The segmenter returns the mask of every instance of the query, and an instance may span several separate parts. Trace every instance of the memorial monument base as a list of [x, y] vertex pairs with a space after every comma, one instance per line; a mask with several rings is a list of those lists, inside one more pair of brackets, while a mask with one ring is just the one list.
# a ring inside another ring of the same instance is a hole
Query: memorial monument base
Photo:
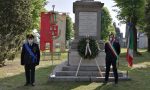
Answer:
[[[78, 74], [78, 76], [76, 76], [77, 66], [70, 66], [66, 65], [68, 64], [67, 60], [66, 62], [64, 62], [61, 64], [55, 67], [55, 68], [51, 74], [50, 73], [49, 80], [50, 82], [55, 81], [64, 81], [79, 82], [103, 82], [105, 78], [104, 75], [105, 77], [105, 68], [104, 66], [100, 66], [102, 72], [101, 72], [103, 76], [100, 75], [97, 66], [82, 66], [81, 64]], [[126, 81], [131, 79], [128, 77], [127, 73], [122, 71], [118, 71], [119, 81]], [[114, 81], [114, 79], [112, 70], [111, 68], [109, 79], [110, 82]]]

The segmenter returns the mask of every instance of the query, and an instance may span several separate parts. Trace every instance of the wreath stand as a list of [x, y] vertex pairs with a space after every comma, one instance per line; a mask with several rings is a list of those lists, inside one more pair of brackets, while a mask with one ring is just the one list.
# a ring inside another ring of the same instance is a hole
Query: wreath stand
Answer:
[[[78, 75], [79, 70], [83, 59], [82, 56], [79, 62], [75, 76], [77, 77]], [[99, 71], [100, 76], [103, 77], [101, 69], [99, 66], [97, 62], [97, 60], [98, 59], [94, 58], [96, 64]]]

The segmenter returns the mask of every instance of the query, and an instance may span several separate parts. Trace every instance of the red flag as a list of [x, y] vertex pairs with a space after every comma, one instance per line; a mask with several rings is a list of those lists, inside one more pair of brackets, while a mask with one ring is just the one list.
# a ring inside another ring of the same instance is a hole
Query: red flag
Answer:
[[41, 15], [41, 24], [40, 37], [40, 50], [44, 51], [45, 50], [45, 46], [48, 41], [50, 43], [52, 38], [51, 38], [50, 34], [51, 36], [50, 27], [50, 13], [46, 13], [42, 12]]
[[42, 12], [41, 15], [41, 23], [40, 38], [40, 50], [43, 51], [45, 50], [45, 46], [47, 42], [48, 43], [50, 44], [50, 51], [53, 52], [53, 36], [58, 36], [58, 25], [56, 25], [55, 16], [54, 18], [55, 14], [52, 12], [47, 12], [49, 13]]

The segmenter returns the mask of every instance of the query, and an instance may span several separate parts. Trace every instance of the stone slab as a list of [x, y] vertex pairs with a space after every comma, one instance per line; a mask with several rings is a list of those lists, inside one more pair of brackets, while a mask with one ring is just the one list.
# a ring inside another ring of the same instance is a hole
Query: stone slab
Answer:
[[[59, 81], [62, 82], [60, 81], [64, 82], [62, 81], [76, 82], [103, 82], [105, 78], [103, 77], [83, 77], [79, 76], [81, 77], [69, 76], [65, 77], [67, 76], [61, 76], [59, 77], [49, 77], [49, 82], [55, 81]], [[128, 81], [132, 79], [129, 77], [120, 77], [118, 78], [120, 83], [120, 81]], [[114, 81], [114, 77], [109, 77], [109, 82], [110, 82]]]
[[79, 36], [88, 36], [86, 35], [92, 36], [96, 36], [97, 34], [97, 12], [79, 12]]
[[[101, 76], [99, 72], [97, 71], [79, 71], [78, 74], [78, 76], [86, 76], [84, 77], [89, 76], [95, 76], [100, 77]], [[55, 74], [55, 76], [75, 76], [76, 72], [77, 71], [57, 71]], [[118, 77], [123, 77], [123, 73], [119, 72], [118, 73]], [[113, 72], [110, 72], [109, 75], [111, 77], [115, 76], [114, 75]], [[105, 76], [105, 72], [102, 72], [102, 75]]]

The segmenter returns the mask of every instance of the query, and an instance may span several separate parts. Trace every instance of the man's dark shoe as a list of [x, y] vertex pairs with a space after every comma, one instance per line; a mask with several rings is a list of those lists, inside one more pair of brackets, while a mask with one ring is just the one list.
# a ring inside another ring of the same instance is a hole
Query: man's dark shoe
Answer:
[[104, 81], [103, 84], [107, 84], [108, 82], [109, 81]]
[[115, 84], [118, 84], [118, 82], [115, 82]]
[[117, 87], [118, 85], [118, 81], [117, 83], [115, 82], [114, 81], [113, 86]]
[[34, 82], [33, 84], [32, 82], [31, 86], [35, 86]]
[[25, 83], [24, 86], [28, 86], [29, 84], [30, 83]]

